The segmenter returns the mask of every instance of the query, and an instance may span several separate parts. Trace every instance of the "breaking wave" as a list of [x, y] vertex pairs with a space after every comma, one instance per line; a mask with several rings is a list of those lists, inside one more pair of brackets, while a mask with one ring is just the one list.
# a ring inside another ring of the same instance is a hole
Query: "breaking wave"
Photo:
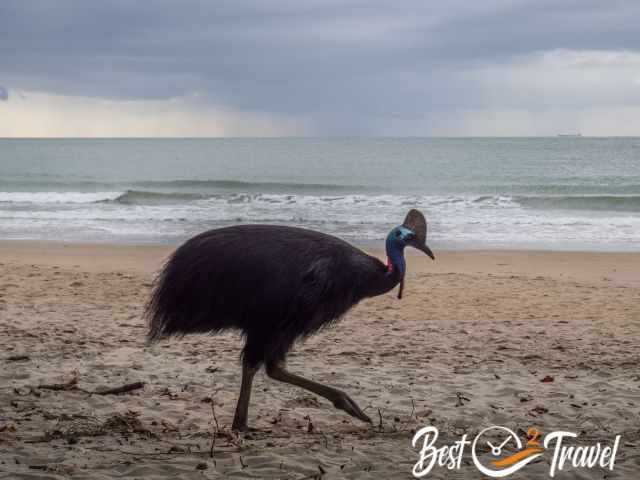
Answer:
[[[418, 205], [427, 208], [452, 207], [456, 209], [474, 208], [518, 208], [542, 210], [578, 210], [585, 211], [640, 212], [640, 195], [435, 195], [409, 195], [385, 194], [372, 192], [362, 193], [332, 191], [312, 192], [312, 188], [320, 188], [320, 185], [296, 185], [302, 191], [288, 193], [250, 190], [261, 184], [238, 182], [213, 182], [217, 185], [223, 184], [231, 189], [227, 191], [208, 192], [202, 191], [166, 191], [129, 189], [122, 191], [80, 192], [0, 192], [0, 203], [33, 204], [86, 204], [97, 203], [140, 206], [206, 204], [288, 204], [338, 206], [342, 207], [353, 206], [379, 205], [394, 206]], [[211, 186], [211, 182], [179, 182], [193, 188], [200, 183]], [[161, 182], [164, 186], [171, 184], [178, 186], [177, 182]], [[281, 186], [285, 184], [268, 184], [274, 186]], [[286, 184], [290, 187], [295, 184]]]
[[104, 201], [116, 200], [123, 192], [0, 192], [0, 203], [39, 204], [73, 204], [94, 203]]
[[516, 196], [512, 199], [523, 207], [548, 210], [575, 210], [600, 211], [640, 212], [640, 195], [576, 195], [572, 196]]

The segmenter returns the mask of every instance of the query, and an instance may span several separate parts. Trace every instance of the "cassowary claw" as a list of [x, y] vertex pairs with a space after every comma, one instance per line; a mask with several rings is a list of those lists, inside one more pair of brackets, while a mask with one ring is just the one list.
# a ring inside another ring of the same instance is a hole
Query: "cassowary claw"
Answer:
[[342, 393], [333, 403], [334, 407], [344, 411], [350, 415], [363, 421], [368, 423], [372, 423], [371, 419], [362, 411], [359, 407], [348, 395]]

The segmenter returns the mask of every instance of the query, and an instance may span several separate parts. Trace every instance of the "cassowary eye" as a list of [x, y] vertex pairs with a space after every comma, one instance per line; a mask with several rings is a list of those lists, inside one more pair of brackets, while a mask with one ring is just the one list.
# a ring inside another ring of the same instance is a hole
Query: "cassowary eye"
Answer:
[[395, 234], [397, 236], [395, 237], [400, 237], [401, 235], [401, 231], [399, 230], [397, 230]]

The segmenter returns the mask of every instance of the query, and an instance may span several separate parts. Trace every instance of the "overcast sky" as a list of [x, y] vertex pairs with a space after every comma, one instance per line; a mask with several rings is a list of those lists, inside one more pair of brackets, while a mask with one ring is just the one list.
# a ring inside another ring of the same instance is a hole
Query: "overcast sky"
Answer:
[[317, 135], [550, 135], [579, 132], [588, 135], [640, 135], [640, 1], [592, 0], [375, 1], [371, 0], [168, 1], [2, 0], [0, 6], [0, 136]]

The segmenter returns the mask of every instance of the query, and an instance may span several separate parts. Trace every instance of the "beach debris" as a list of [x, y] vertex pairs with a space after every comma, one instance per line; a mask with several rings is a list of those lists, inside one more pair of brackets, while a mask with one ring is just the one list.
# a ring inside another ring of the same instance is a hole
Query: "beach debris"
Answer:
[[43, 384], [36, 386], [37, 389], [57, 391], [69, 391], [76, 390], [92, 395], [116, 395], [143, 388], [145, 386], [145, 382], [135, 382], [115, 387], [107, 387], [91, 391], [78, 387], [78, 376], [74, 375], [67, 383]]
[[179, 399], [179, 394], [175, 392], [172, 392], [167, 386], [160, 394], [160, 396], [165, 396], [169, 398], [171, 400], [175, 400]]
[[33, 395], [36, 397], [40, 397], [42, 395], [40, 391], [36, 388], [32, 387], [18, 387], [13, 389], [14, 393], [18, 396], [22, 396]]
[[74, 375], [69, 381], [65, 383], [49, 384], [43, 384], [36, 387], [39, 389], [58, 391], [65, 391], [78, 389], [77, 385], [78, 381], [78, 377]]
[[471, 367], [467, 365], [455, 365], [453, 369], [453, 373], [463, 375], [470, 374], [474, 373]]
[[[78, 439], [82, 437], [91, 437], [108, 435], [118, 433], [123, 435], [136, 433], [151, 437], [155, 435], [143, 426], [138, 418], [139, 413], [130, 410], [124, 413], [115, 413], [102, 420], [96, 417], [92, 416], [79, 415], [70, 417], [61, 417], [53, 430], [45, 432], [43, 438], [39, 441], [48, 441], [56, 439], [64, 439], [71, 443], [77, 443]], [[67, 423], [67, 425], [62, 425], [62, 423]], [[65, 420], [71, 418], [68, 422]]]
[[27, 355], [13, 355], [6, 358], [7, 363], [8, 362], [13, 362], [26, 361], [30, 360], [30, 357]]
[[310, 416], [306, 416], [304, 417], [308, 422], [307, 429], [307, 433], [314, 433], [315, 429], [315, 428], [314, 424], [313, 424]]
[[73, 474], [76, 467], [72, 465], [60, 464], [37, 464], [33, 465], [29, 465], [28, 468], [32, 470], [36, 470], [45, 471], [51, 473], [69, 476]]
[[538, 405], [531, 409], [531, 413], [538, 414], [540, 415], [548, 413], [549, 410], [545, 407]]
[[166, 419], [161, 419], [161, 423], [163, 427], [163, 432], [174, 432], [178, 431], [178, 429], [173, 423]]
[[197, 464], [196, 467], [197, 470], [204, 470], [208, 469], [208, 467], [207, 463], [203, 462], [201, 462]]
[[[220, 431], [219, 423], [217, 417], [215, 410], [215, 402], [212, 396], [210, 403], [209, 401], [212, 417], [212, 424], [214, 428], [212, 434], [210, 449], [210, 456], [212, 459], [214, 458], [216, 441]], [[214, 463], [215, 466], [215, 460]]]
[[528, 402], [533, 400], [533, 396], [527, 393], [523, 393], [525, 392], [516, 394], [516, 397], [519, 398], [520, 402], [523, 403]]
[[135, 390], [139, 389], [144, 388], [146, 382], [142, 382], [138, 381], [140, 382], [135, 382], [116, 387], [99, 390], [93, 391], [92, 394], [103, 395], [109, 395], [111, 394], [116, 395], [129, 392]]
[[539, 380], [543, 383], [549, 383], [554, 382], [554, 377], [548, 375], [543, 378], [543, 379]]
[[470, 402], [471, 400], [467, 397], [464, 396], [463, 392], [456, 392], [457, 401], [456, 406], [457, 407], [464, 406], [464, 403], [465, 401]]

